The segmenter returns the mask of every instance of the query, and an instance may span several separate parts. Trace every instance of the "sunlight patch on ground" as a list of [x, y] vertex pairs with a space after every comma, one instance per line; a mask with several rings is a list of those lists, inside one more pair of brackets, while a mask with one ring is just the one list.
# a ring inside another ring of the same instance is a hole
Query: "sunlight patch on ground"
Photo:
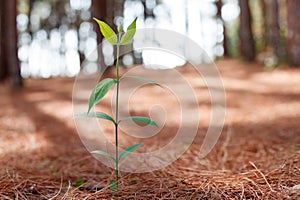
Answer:
[[[49, 146], [49, 144], [46, 139], [42, 139], [41, 136], [37, 136], [37, 134], [27, 134], [25, 135], [17, 134], [14, 136], [11, 137], [13, 138], [8, 137], [1, 139], [0, 144], [0, 156], [3, 155], [14, 153], [23, 153], [28, 152]], [[19, 139], [15, 139], [16, 136]]]
[[20, 153], [29, 152], [49, 145], [46, 139], [40, 134], [36, 133], [36, 128], [34, 124], [27, 115], [22, 115], [18, 116], [10, 116], [8, 115], [1, 118], [0, 119], [1, 132], [0, 137], [0, 155], [15, 153]]
[[51, 116], [55, 118], [60, 121], [64, 119], [65, 121], [65, 125], [66, 125], [70, 128], [74, 128], [74, 124], [72, 111], [72, 107], [71, 102], [67, 101], [63, 101], [57, 102], [50, 101], [48, 102], [44, 102], [37, 105], [37, 107], [40, 111], [41, 112], [49, 116]]

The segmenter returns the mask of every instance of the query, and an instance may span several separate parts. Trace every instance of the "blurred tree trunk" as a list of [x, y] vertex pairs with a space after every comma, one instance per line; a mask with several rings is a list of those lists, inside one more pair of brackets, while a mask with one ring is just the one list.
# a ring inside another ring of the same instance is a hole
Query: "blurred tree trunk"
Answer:
[[[105, 18], [107, 14], [107, 4], [106, 0], [92, 0], [92, 5], [91, 9], [92, 17], [94, 17], [100, 20], [106, 21], [105, 20]], [[97, 34], [98, 51], [98, 64], [100, 65], [99, 68], [101, 70], [104, 68], [105, 64], [104, 59], [104, 55], [102, 49], [102, 42], [104, 37], [102, 35], [100, 31], [99, 25], [94, 21], [93, 20], [94, 28], [94, 29]]]
[[263, 15], [264, 19], [263, 18], [264, 22], [263, 26], [264, 32], [264, 37], [265, 47], [267, 47], [268, 48], [271, 44], [271, 27], [270, 20], [271, 22], [270, 6], [271, 8], [270, 3], [275, 0], [262, 0], [261, 2]]
[[124, 0], [116, 0], [115, 2], [114, 11], [115, 9], [114, 15], [117, 17], [123, 17], [124, 5]]
[[151, 8], [147, 7], [146, 1], [148, 0], [142, 0], [142, 2], [144, 9], [144, 20], [145, 20], [150, 17], [154, 18], [155, 16], [153, 12], [153, 8]]
[[271, 46], [275, 55], [279, 58], [283, 56], [283, 51], [280, 42], [280, 35], [279, 16], [279, 12], [278, 1], [276, 0], [264, 0], [263, 3], [264, 7], [263, 12], [264, 10], [265, 31], [266, 33], [265, 38], [266, 44], [267, 46]]
[[[92, 3], [91, 14], [92, 12], [92, 17], [94, 17], [100, 20], [105, 21], [106, 21], [106, 14], [107, 16], [106, 9], [107, 7], [106, 0], [93, 0]], [[99, 25], [95, 22], [93, 21], [95, 31], [97, 32], [97, 38], [98, 44], [102, 43], [103, 37], [101, 33], [100, 32]]]
[[271, 7], [271, 43], [273, 47], [275, 55], [279, 58], [282, 56], [281, 48], [280, 43], [280, 35], [279, 30], [280, 32], [279, 19], [279, 14], [278, 1], [276, 0], [272, 0]]
[[33, 33], [32, 35], [31, 23], [31, 19], [30, 21], [33, 7], [33, 0], [28, 0], [28, 8], [29, 6], [28, 13], [29, 22], [28, 25], [28, 32], [31, 36], [32, 37]]
[[106, 3], [106, 12], [105, 19], [103, 19], [107, 22], [106, 23], [110, 25], [115, 32], [117, 31], [116, 25], [115, 27], [114, 25], [115, 9], [116, 0], [107, 0]]
[[2, 79], [9, 78], [13, 86], [22, 86], [22, 78], [20, 74], [20, 68], [18, 59], [17, 54], [17, 39], [16, 16], [16, 0], [10, 0], [8, 1], [2, 1], [1, 10], [1, 67], [0, 74]]
[[4, 80], [7, 76], [7, 68], [5, 66], [5, 60], [4, 51], [5, 53], [4, 44], [4, 35], [5, 31], [4, 24], [4, 10], [5, 10], [3, 5], [1, 6], [0, 7], [0, 40], [1, 44], [0, 53], [0, 80]]
[[218, 21], [219, 19], [222, 23], [223, 29], [223, 42], [224, 56], [229, 56], [228, 51], [229, 53], [228, 48], [228, 46], [226, 32], [225, 22], [222, 17], [222, 13], [221, 10], [223, 5], [222, 0], [218, 0], [215, 2], [217, 9], [217, 14], [216, 14]]
[[286, 1], [287, 5], [287, 24], [288, 28], [287, 45], [288, 55], [290, 60], [293, 65], [300, 66], [300, 25], [299, 21], [300, 17], [300, 5], [299, 0], [288, 0]]
[[253, 61], [255, 58], [255, 47], [252, 30], [252, 22], [250, 10], [248, 0], [239, 0], [240, 10], [241, 8], [240, 19], [240, 27], [239, 31], [240, 45], [240, 55], [246, 59], [250, 61]]

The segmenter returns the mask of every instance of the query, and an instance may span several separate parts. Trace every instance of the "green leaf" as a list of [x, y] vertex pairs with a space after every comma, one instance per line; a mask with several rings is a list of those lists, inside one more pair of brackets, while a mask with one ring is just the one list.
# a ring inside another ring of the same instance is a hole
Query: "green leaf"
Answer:
[[81, 176], [79, 179], [78, 178], [75, 184], [75, 188], [76, 186], [77, 188], [83, 185], [84, 184], [84, 180], [82, 178]]
[[108, 120], [114, 123], [115, 123], [114, 119], [112, 117], [105, 113], [101, 112], [90, 112], [88, 113], [82, 113], [75, 116], [76, 117], [87, 117], [100, 118]]
[[130, 117], [123, 118], [118, 122], [123, 121], [132, 121], [139, 122], [152, 125], [153, 126], [159, 127], [158, 126], [153, 120], [149, 119], [151, 118], [137, 116], [134, 116]]
[[114, 180], [110, 180], [109, 187], [111, 190], [116, 190], [118, 187], [118, 185], [116, 181]]
[[93, 18], [98, 24], [100, 28], [100, 30], [103, 35], [107, 40], [108, 41], [113, 45], [117, 44], [118, 41], [117, 36], [115, 32], [113, 30], [109, 25], [102, 21], [97, 19], [98, 18]]
[[89, 104], [88, 113], [89, 113], [91, 108], [101, 100], [109, 90], [116, 82], [117, 81], [111, 78], [107, 78], [105, 79], [104, 79], [96, 85], [89, 99]]
[[143, 143], [137, 143], [139, 144], [135, 144], [126, 148], [120, 155], [118, 159], [119, 160], [120, 160], [127, 155], [132, 152], [139, 147], [143, 145]]
[[102, 155], [108, 157], [113, 160], [116, 161], [116, 159], [106, 152], [100, 150], [97, 150], [93, 151], [90, 153]]
[[156, 82], [152, 80], [137, 76], [125, 76], [121, 78], [121, 80], [125, 78], [131, 78], [135, 79], [149, 83], [154, 84], [160, 86], [162, 86]]
[[133, 38], [136, 32], [136, 25], [137, 17], [136, 17], [133, 22], [129, 25], [126, 32], [122, 37], [120, 43], [122, 45], [128, 44]]

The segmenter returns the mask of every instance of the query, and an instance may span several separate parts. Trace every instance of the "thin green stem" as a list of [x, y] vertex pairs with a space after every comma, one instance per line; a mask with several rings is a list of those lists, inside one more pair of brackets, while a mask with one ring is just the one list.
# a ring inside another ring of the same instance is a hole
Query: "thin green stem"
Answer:
[[[115, 126], [115, 135], [116, 151], [116, 158], [115, 156], [116, 162], [116, 183], [118, 187], [118, 180], [119, 172], [118, 165], [119, 167], [118, 160], [119, 162], [118, 156], [119, 158], [118, 145], [118, 123], [116, 123]], [[119, 81], [117, 82], [117, 86], [116, 103], [116, 121], [118, 121], [118, 111], [119, 95]]]
[[118, 125], [116, 122], [115, 127], [115, 135], [116, 149], [116, 153], [115, 166], [116, 164], [115, 177], [116, 185], [118, 188], [118, 181], [119, 173], [118, 164], [119, 166], [118, 159], [118, 155], [119, 157], [118, 152]]
[[118, 42], [117, 47], [117, 51], [116, 66], [116, 78], [119, 83], [119, 51], [120, 45]]
[[116, 64], [116, 77], [117, 83], [116, 100], [116, 104], [115, 117], [116, 115], [115, 124], [115, 138], [116, 148], [115, 159], [116, 159], [115, 163], [116, 167], [115, 175], [116, 185], [118, 189], [119, 170], [119, 160], [118, 143], [118, 123], [117, 123], [119, 119], [118, 120], [119, 114], [119, 87], [120, 83], [119, 78], [119, 51], [120, 45], [119, 40], [120, 42], [121, 33], [118, 33], [117, 53]]

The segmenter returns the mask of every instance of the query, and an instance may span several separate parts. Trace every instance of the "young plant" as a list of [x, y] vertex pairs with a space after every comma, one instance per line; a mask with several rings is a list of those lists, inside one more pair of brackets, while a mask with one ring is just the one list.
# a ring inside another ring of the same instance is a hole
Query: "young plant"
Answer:
[[[107, 157], [111, 159], [115, 162], [115, 180], [110, 182], [110, 189], [118, 189], [119, 169], [119, 161], [133, 151], [139, 147], [143, 145], [142, 143], [134, 144], [126, 148], [123, 152], [119, 153], [119, 145], [118, 136], [119, 125], [122, 121], [126, 121], [130, 120], [132, 121], [139, 122], [152, 125], [157, 127], [157, 124], [152, 120], [150, 118], [138, 116], [132, 116], [119, 119], [119, 92], [120, 83], [126, 78], [130, 78], [135, 79], [149, 83], [153, 84], [158, 85], [155, 81], [136, 76], [125, 76], [120, 78], [119, 73], [119, 50], [121, 45], [125, 45], [131, 42], [136, 32], [136, 24], [137, 18], [128, 26], [127, 31], [123, 34], [123, 28], [122, 24], [119, 25], [116, 34], [113, 30], [109, 25], [102, 21], [95, 18], [93, 18], [99, 25], [101, 32], [107, 41], [116, 46], [117, 53], [115, 69], [116, 74], [115, 78], [106, 78], [104, 79], [96, 85], [91, 94], [89, 100], [89, 104], [87, 113], [82, 114], [81, 116], [98, 118], [104, 119], [110, 121], [114, 124], [115, 130], [115, 155], [113, 156], [106, 152], [101, 150], [97, 150], [90, 152], [97, 154]], [[113, 86], [117, 85], [116, 86], [115, 107], [115, 118], [112, 117], [105, 113], [101, 112], [91, 112], [92, 107], [101, 101], [101, 100]]]

